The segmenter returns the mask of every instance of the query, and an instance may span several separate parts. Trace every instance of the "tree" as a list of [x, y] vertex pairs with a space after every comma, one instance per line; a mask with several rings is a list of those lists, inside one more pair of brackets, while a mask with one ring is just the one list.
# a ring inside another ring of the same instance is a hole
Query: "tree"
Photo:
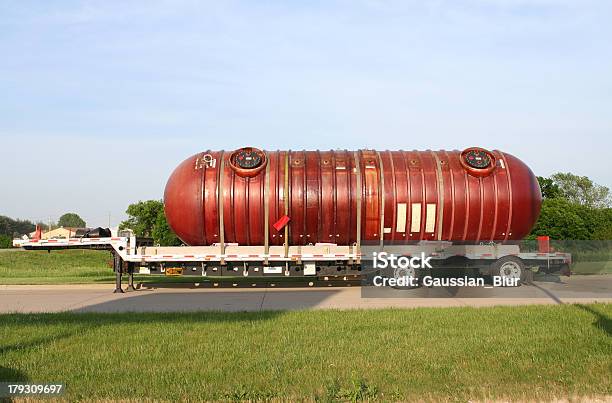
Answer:
[[62, 227], [78, 228], [82, 228], [86, 227], [86, 223], [78, 214], [74, 213], [65, 213], [59, 218], [58, 225]]
[[146, 237], [152, 237], [152, 233], [156, 222], [159, 211], [163, 211], [163, 202], [156, 200], [150, 200], [146, 201], [141, 201], [129, 205], [126, 211], [128, 215], [128, 219], [120, 224], [119, 229], [131, 229], [137, 236]]
[[536, 236], [545, 235], [549, 236], [553, 239], [562, 240], [579, 240], [590, 239], [591, 232], [589, 228], [588, 217], [585, 217], [585, 212], [583, 206], [569, 202], [567, 199], [560, 198], [544, 199], [541, 211], [540, 216], [533, 229], [530, 236], [532, 238]]
[[22, 235], [32, 233], [35, 229], [35, 225], [28, 220], [16, 220], [6, 216], [0, 216], [0, 235], [6, 235], [10, 237], [18, 237]]
[[537, 178], [541, 191], [543, 199], [551, 199], [559, 197], [562, 197], [562, 193], [559, 187], [552, 179], [539, 176]]
[[12, 237], [8, 235], [3, 234], [1, 235], [0, 236], [0, 248], [4, 249], [13, 247], [12, 246]]
[[178, 246], [182, 244], [180, 240], [176, 235], [170, 228], [166, 218], [164, 209], [161, 209], [158, 213], [158, 215], [152, 232], [154, 240], [157, 243], [164, 246]]
[[531, 238], [540, 235], [547, 235], [554, 239], [577, 240], [603, 240], [612, 239], [612, 213], [610, 191], [607, 187], [596, 184], [587, 177], [579, 176], [569, 173], [555, 173], [549, 178], [537, 177], [544, 198], [540, 216], [530, 235]]
[[172, 231], [167, 223], [163, 206], [163, 202], [159, 200], [147, 200], [129, 205], [126, 211], [128, 215], [128, 219], [120, 224], [119, 229], [131, 229], [137, 236], [153, 238], [155, 243], [165, 246], [181, 245], [180, 241]]
[[594, 208], [603, 208], [612, 206], [612, 201], [610, 197], [610, 188], [596, 184], [586, 176], [580, 176], [569, 173], [555, 173], [550, 178], [561, 192], [561, 196], [571, 202]]
[[612, 240], [612, 208], [607, 208], [603, 209], [596, 209], [593, 214], [592, 227], [591, 231], [592, 231], [590, 239], [601, 240]]

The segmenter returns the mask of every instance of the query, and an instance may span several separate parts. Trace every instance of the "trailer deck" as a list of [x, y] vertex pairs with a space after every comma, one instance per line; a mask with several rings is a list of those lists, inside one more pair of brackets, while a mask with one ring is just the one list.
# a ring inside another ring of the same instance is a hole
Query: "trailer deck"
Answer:
[[[128, 290], [133, 289], [133, 274], [150, 274], [212, 276], [310, 276], [342, 278], [347, 281], [362, 276], [362, 268], [371, 256], [372, 250], [381, 250], [382, 245], [360, 245], [342, 246], [328, 243], [300, 246], [246, 246], [234, 244], [216, 244], [208, 246], [191, 246], [169, 247], [154, 246], [151, 239], [132, 236], [119, 236], [100, 238], [78, 238], [38, 240], [14, 240], [13, 246], [29, 250], [89, 249], [108, 250], [113, 254], [116, 277], [116, 292], [123, 292], [121, 286], [122, 274], [128, 274]], [[548, 271], [569, 267], [572, 258], [568, 253], [556, 252], [521, 252], [519, 245], [484, 243], [476, 245], [458, 245], [450, 242], [424, 241], [411, 245], [384, 245], [384, 251], [401, 256], [408, 256], [424, 253], [428, 255], [436, 268], [456, 267], [476, 269], [486, 275], [493, 263], [507, 256], [514, 256], [524, 263], [524, 267]]]

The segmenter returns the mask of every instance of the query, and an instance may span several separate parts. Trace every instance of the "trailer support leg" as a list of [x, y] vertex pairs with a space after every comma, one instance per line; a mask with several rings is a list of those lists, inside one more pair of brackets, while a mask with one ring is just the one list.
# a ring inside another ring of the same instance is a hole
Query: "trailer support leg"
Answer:
[[136, 290], [134, 286], [134, 264], [135, 263], [131, 262], [129, 263], [128, 264], [128, 284], [127, 291], [134, 291]]
[[122, 277], [122, 272], [123, 270], [121, 257], [117, 254], [115, 252], [113, 261], [116, 278], [116, 284], [115, 282], [116, 287], [114, 291], [114, 293], [122, 293], [124, 292], [121, 285]]

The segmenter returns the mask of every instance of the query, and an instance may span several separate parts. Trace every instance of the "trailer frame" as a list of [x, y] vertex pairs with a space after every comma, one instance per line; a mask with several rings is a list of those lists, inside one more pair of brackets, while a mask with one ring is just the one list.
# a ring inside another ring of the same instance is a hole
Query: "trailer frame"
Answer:
[[[101, 238], [79, 238], [14, 240], [13, 246], [29, 250], [90, 249], [111, 251], [113, 258], [113, 269], [116, 274], [115, 292], [123, 293], [122, 278], [125, 273], [128, 277], [127, 291], [134, 290], [133, 274], [162, 274], [169, 275], [267, 277], [290, 276], [315, 277], [325, 279], [332, 277], [346, 280], [362, 277], [362, 261], [368, 258], [362, 245], [349, 245], [345, 246], [328, 243], [299, 246], [267, 246], [247, 246], [227, 243], [223, 245], [165, 247], [155, 246], [150, 238], [131, 236], [118, 236]], [[456, 244], [445, 241], [423, 241], [413, 245], [385, 245], [385, 251], [404, 256], [423, 252], [431, 256], [435, 268], [466, 268], [478, 270], [482, 274], [489, 274], [494, 263], [507, 256], [514, 256], [520, 259], [526, 268], [542, 270], [547, 272], [568, 268], [571, 263], [571, 255], [563, 252], [521, 252], [519, 245], [488, 242], [475, 245]]]

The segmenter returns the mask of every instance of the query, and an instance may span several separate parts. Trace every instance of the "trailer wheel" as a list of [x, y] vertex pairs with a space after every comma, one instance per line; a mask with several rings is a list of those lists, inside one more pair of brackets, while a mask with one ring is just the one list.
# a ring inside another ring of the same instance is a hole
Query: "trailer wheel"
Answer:
[[403, 290], [414, 289], [419, 287], [421, 279], [421, 271], [411, 267], [405, 268], [399, 268], [399, 267], [392, 270], [391, 276], [397, 279], [404, 277], [410, 278], [414, 279], [410, 285], [402, 286], [393, 286], [392, 289]]
[[497, 276], [503, 280], [503, 286], [510, 286], [515, 280], [517, 285], [522, 284], [526, 278], [526, 271], [524, 262], [519, 258], [515, 256], [506, 256], [499, 259], [492, 264], [490, 272], [491, 276]]

